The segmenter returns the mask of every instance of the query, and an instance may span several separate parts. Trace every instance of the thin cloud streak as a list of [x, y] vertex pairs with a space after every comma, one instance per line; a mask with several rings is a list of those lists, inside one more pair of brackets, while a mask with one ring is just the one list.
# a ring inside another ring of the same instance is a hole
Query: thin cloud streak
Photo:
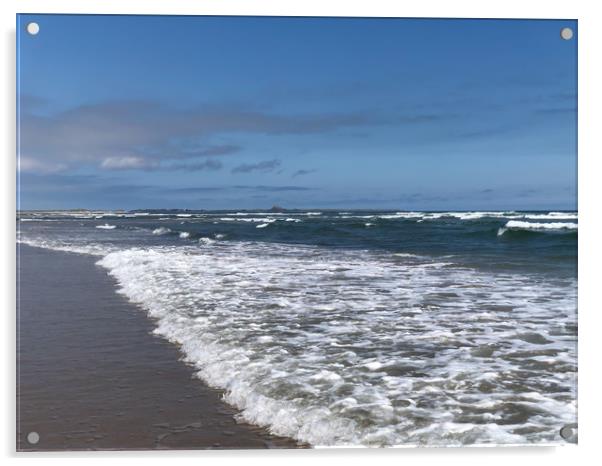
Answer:
[[230, 172], [234, 174], [239, 173], [248, 173], [256, 171], [266, 173], [271, 172], [280, 167], [281, 161], [277, 159], [272, 160], [264, 161], [253, 164], [243, 164], [233, 168]]
[[307, 175], [313, 173], [317, 171], [316, 169], [300, 169], [292, 174], [291, 177], [294, 178], [301, 176]]

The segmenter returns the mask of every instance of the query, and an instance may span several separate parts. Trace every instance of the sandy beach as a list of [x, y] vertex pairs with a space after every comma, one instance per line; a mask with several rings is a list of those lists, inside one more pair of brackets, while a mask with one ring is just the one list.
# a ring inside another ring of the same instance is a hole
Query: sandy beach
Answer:
[[[143, 311], [115, 292], [115, 282], [104, 270], [95, 264], [95, 257], [53, 251], [20, 245], [18, 275], [19, 297], [17, 421], [17, 449], [21, 451], [44, 450], [257, 448], [295, 448], [301, 446], [293, 440], [271, 435], [263, 428], [235, 422], [236, 410], [221, 401], [222, 392], [208, 387], [194, 376], [193, 369], [180, 360], [182, 356], [177, 347], [152, 334], [153, 324]], [[30, 431], [39, 433], [39, 442], [32, 444], [26, 440]]]

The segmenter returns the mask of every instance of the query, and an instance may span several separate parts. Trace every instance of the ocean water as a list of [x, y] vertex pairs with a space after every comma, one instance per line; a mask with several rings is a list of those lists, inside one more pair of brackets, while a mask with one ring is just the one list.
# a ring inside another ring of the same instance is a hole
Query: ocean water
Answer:
[[179, 345], [187, 361], [205, 383], [225, 390], [225, 400], [240, 410], [240, 418], [313, 445], [441, 445], [563, 443], [560, 428], [576, 422], [577, 336], [577, 212], [547, 212], [243, 211], [153, 211], [119, 212], [21, 212], [18, 224], [18, 241], [34, 246], [91, 255], [117, 281], [117, 290], [152, 317], [156, 334]]

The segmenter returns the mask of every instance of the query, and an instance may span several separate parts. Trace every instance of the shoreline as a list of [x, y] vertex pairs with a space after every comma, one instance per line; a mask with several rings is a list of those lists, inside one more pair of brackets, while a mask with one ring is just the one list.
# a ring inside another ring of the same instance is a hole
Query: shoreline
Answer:
[[[79, 254], [55, 251], [18, 244], [17, 283], [24, 291], [18, 292], [17, 387], [17, 451], [191, 449], [303, 448], [308, 446], [291, 439], [272, 435], [264, 428], [236, 421], [237, 410], [221, 400], [223, 391], [209, 387], [194, 375], [194, 369], [182, 361], [182, 354], [177, 346], [153, 334], [153, 322], [144, 311], [116, 292], [114, 279], [94, 263], [96, 259]], [[40, 438], [37, 444], [28, 443], [27, 434], [36, 431]]]

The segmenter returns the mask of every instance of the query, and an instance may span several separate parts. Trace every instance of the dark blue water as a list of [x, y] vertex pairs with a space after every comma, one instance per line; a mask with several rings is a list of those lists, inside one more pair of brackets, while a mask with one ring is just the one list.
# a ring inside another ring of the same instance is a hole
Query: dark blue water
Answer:
[[[217, 234], [227, 241], [249, 241], [269, 243], [301, 244], [332, 248], [377, 250], [437, 257], [453, 256], [455, 261], [467, 266], [489, 269], [523, 272], [555, 273], [567, 276], [576, 276], [577, 256], [577, 212], [494, 212], [490, 213], [454, 212], [405, 213], [392, 211], [292, 211], [284, 213], [232, 211], [172, 211], [151, 210], [115, 215], [105, 213], [98, 215], [49, 213], [23, 214], [24, 219], [50, 219], [58, 221], [51, 225], [40, 222], [22, 224], [23, 231], [44, 230], [51, 236], [58, 230], [70, 237], [81, 233], [85, 236], [96, 233], [100, 242], [111, 241], [131, 246], [164, 244], [183, 245], [202, 238], [214, 238]], [[91, 228], [108, 223], [116, 229], [104, 231], [104, 236]], [[532, 224], [509, 228], [504, 228], [510, 221]], [[168, 230], [163, 234], [147, 235], [160, 228]], [[189, 234], [188, 238], [179, 238], [180, 233]], [[271, 221], [265, 228], [256, 227]], [[560, 228], [544, 228], [547, 224]], [[562, 228], [563, 224], [573, 228]]]

